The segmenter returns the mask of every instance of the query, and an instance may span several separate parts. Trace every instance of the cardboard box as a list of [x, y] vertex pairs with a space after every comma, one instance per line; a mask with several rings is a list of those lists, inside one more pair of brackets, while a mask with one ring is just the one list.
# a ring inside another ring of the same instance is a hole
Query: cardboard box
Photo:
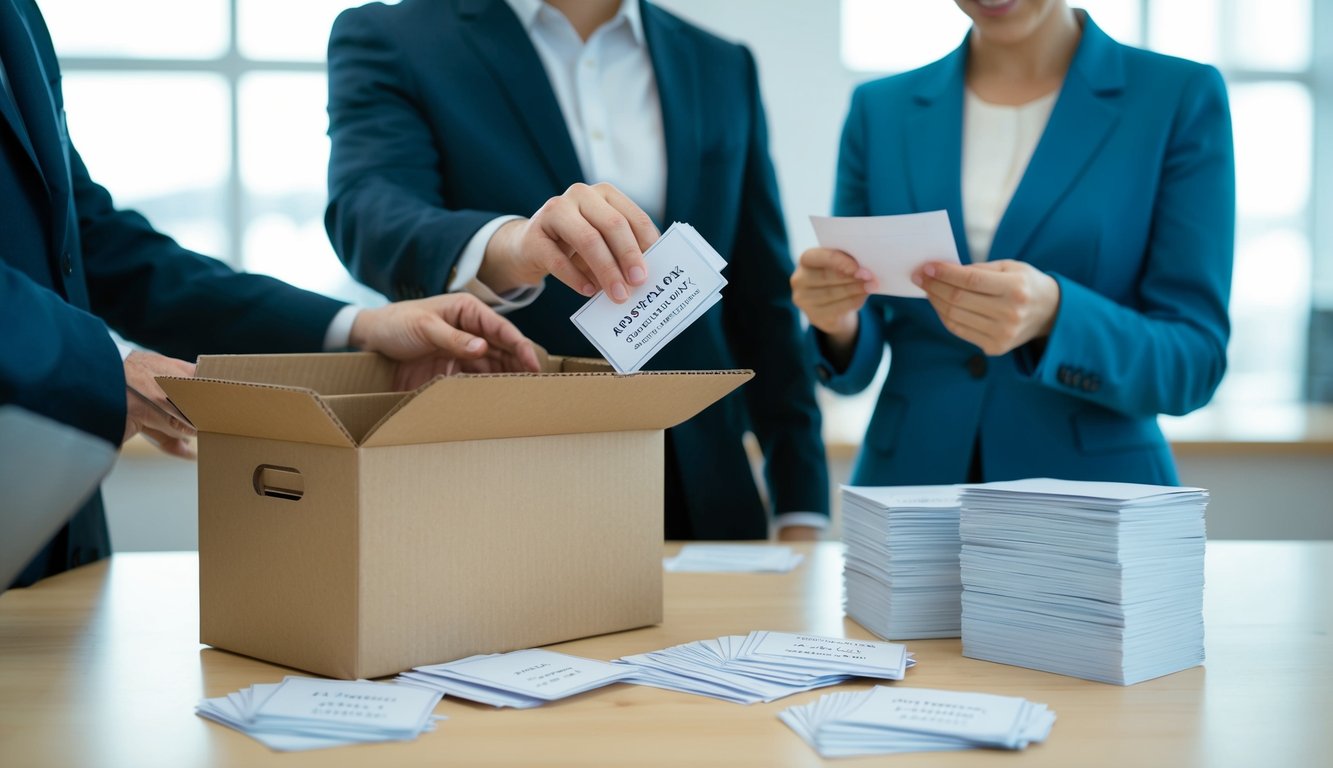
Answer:
[[461, 375], [436, 379], [411, 393], [391, 392], [395, 364], [372, 353], [202, 357], [194, 379], [161, 378], [168, 396], [199, 430], [200, 639], [203, 644], [338, 678], [376, 677], [478, 653], [500, 652], [659, 623], [662, 618], [663, 430], [687, 419], [751, 378], [749, 371], [644, 373], [620, 377], [599, 361], [550, 357], [542, 374]]

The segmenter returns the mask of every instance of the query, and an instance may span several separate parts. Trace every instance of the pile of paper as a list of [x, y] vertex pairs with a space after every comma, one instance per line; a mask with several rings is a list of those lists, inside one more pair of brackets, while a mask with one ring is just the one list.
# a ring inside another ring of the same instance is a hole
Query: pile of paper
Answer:
[[1056, 716], [1046, 706], [1020, 698], [951, 691], [877, 686], [868, 691], [830, 693], [810, 704], [787, 708], [778, 717], [825, 758], [898, 753], [986, 748], [1023, 749], [1030, 743], [1046, 740]]
[[802, 562], [803, 555], [793, 552], [790, 547], [781, 546], [712, 544], [687, 544], [682, 547], [676, 556], [664, 560], [665, 571], [674, 572], [789, 572]]
[[721, 299], [721, 291], [727, 282], [720, 273], [728, 264], [691, 225], [675, 222], [644, 253], [648, 279], [642, 286], [634, 287], [626, 302], [616, 303], [604, 292], [597, 294], [571, 316], [571, 320], [619, 373], [635, 373], [668, 343], [704, 314]]
[[577, 657], [542, 649], [528, 649], [508, 653], [478, 655], [447, 663], [418, 667], [399, 676], [396, 682], [499, 707], [529, 708], [621, 681], [633, 673], [622, 666], [602, 661]]
[[297, 751], [361, 743], [414, 740], [421, 732], [433, 730], [435, 721], [446, 719], [431, 714], [441, 698], [441, 693], [367, 681], [345, 681], [289, 676], [280, 683], [255, 685], [223, 697], [202, 700], [196, 708], [197, 715], [240, 731], [277, 751]]
[[845, 554], [845, 610], [848, 616], [881, 638], [908, 639], [955, 637], [960, 635], [959, 514], [959, 487], [951, 486], [843, 487], [841, 508]]
[[1035, 479], [963, 487], [961, 521], [962, 627], [963, 655], [1125, 686], [1199, 665], [1204, 659], [1202, 607], [1207, 492], [1202, 489], [1148, 485]]
[[706, 696], [746, 704], [771, 701], [795, 693], [835, 684], [855, 676], [902, 680], [906, 670], [915, 663], [902, 644], [762, 631], [755, 631], [746, 636], [727, 636], [684, 644], [653, 652], [625, 657], [614, 662], [633, 671], [627, 682]]

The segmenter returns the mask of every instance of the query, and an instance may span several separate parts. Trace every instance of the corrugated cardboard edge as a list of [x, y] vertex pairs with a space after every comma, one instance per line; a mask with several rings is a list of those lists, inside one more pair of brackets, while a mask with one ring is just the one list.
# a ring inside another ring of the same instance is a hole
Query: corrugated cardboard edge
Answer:
[[[751, 379], [754, 374], [748, 370], [726, 371], [658, 371], [624, 375], [602, 372], [558, 373], [464, 374], [432, 379], [402, 401], [367, 432], [360, 444], [365, 447], [432, 442], [634, 430], [660, 430], [687, 420]], [[594, 381], [596, 392], [586, 392]], [[532, 389], [540, 381], [540, 390]]]
[[312, 389], [191, 377], [159, 377], [157, 381], [173, 403], [200, 431], [342, 447], [356, 447], [356, 442], [329, 406]]
[[195, 376], [200, 378], [293, 387], [313, 390], [323, 396], [391, 391], [398, 365], [395, 361], [373, 352], [344, 352], [253, 355], [205, 355], [198, 358]]

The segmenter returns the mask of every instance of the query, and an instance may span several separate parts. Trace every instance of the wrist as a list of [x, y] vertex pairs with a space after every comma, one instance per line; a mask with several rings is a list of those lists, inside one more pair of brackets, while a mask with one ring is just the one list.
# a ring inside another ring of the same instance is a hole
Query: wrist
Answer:
[[487, 243], [482, 260], [477, 272], [477, 279], [493, 291], [502, 294], [523, 286], [539, 283], [541, 276], [531, 279], [519, 273], [520, 242], [523, 229], [528, 223], [527, 219], [518, 218], [507, 222], [498, 228]]

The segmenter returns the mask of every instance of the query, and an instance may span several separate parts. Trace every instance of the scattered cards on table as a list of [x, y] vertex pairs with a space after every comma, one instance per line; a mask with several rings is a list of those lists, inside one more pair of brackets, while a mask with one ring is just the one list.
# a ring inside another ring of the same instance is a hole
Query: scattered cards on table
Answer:
[[955, 691], [877, 686], [867, 691], [829, 693], [809, 704], [791, 707], [779, 713], [779, 718], [825, 758], [931, 751], [961, 750], [979, 748], [1021, 749], [1047, 738], [1056, 717], [1044, 704], [1033, 703], [1021, 698]]
[[665, 570], [672, 572], [789, 572], [803, 561], [803, 555], [793, 552], [790, 547], [761, 545], [695, 544], [687, 544], [673, 557], [663, 559]]
[[571, 320], [620, 374], [637, 372], [658, 352], [721, 299], [721, 290], [727, 282], [720, 273], [727, 266], [726, 262], [689, 224], [675, 222], [644, 253], [648, 279], [642, 286], [630, 287], [631, 293], [626, 302], [616, 303], [604, 292], [597, 294], [571, 316]]
[[579, 657], [542, 649], [527, 649], [508, 653], [478, 655], [447, 663], [418, 667], [399, 676], [395, 682], [498, 707], [529, 708], [618, 682], [630, 676], [633, 671], [612, 663]]
[[915, 664], [904, 645], [893, 643], [775, 632], [755, 631], [746, 636], [727, 636], [684, 644], [653, 652], [623, 657], [613, 662], [634, 670], [627, 682], [711, 697], [744, 704], [772, 701], [795, 693], [836, 684], [857, 676], [901, 681], [907, 669]]
[[276, 751], [298, 751], [364, 743], [413, 740], [420, 734], [434, 729], [434, 722], [445, 718], [431, 714], [442, 696], [439, 692], [369, 681], [346, 681], [290, 676], [279, 683], [254, 685], [223, 697], [203, 699], [195, 709], [200, 716], [242, 732]]

